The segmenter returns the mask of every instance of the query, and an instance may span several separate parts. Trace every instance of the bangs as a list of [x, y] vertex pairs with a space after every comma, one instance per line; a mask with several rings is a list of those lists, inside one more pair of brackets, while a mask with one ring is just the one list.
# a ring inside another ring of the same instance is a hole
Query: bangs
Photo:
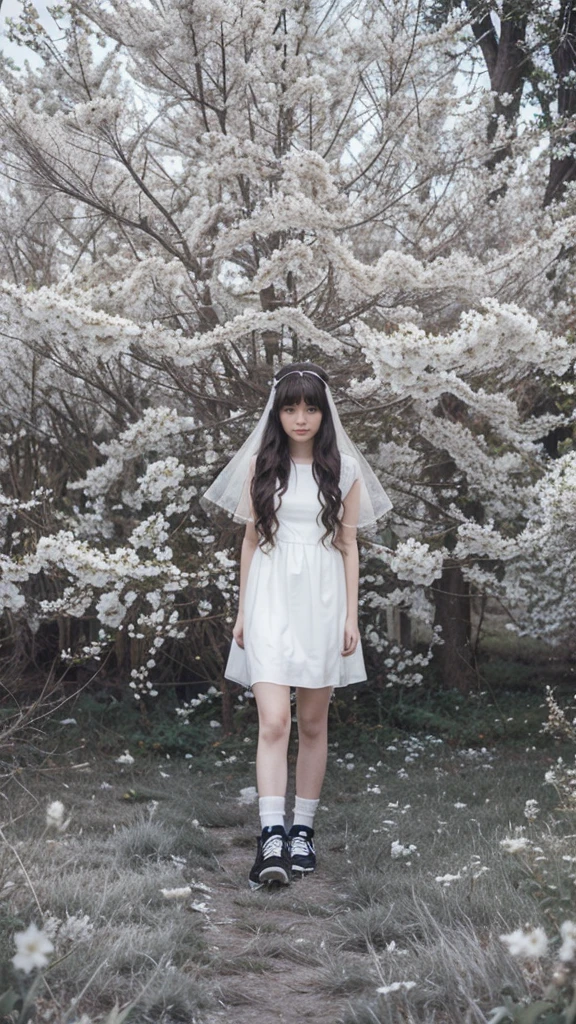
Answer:
[[324, 386], [320, 381], [306, 374], [302, 377], [298, 374], [289, 374], [279, 382], [277, 390], [280, 394], [278, 396], [278, 408], [288, 405], [298, 405], [303, 399], [307, 404], [316, 406], [323, 411], [326, 405]]

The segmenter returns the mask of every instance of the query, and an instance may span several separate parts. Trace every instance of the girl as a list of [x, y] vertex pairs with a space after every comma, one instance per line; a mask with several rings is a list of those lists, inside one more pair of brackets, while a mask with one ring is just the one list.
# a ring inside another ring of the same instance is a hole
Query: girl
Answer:
[[[247, 441], [200, 500], [221, 505], [246, 525], [241, 554], [238, 611], [224, 677], [251, 688], [257, 703], [259, 725], [256, 769], [261, 829], [256, 858], [248, 879], [252, 889], [274, 881], [284, 884], [315, 869], [314, 820], [326, 768], [328, 710], [333, 688], [367, 680], [358, 626], [359, 560], [356, 527], [369, 525], [391, 508], [391, 503], [369, 465], [343, 429], [329, 390], [327, 373], [314, 363], [295, 363], [278, 370], [264, 414]], [[291, 724], [290, 687], [296, 688], [298, 743], [294, 823], [287, 834], [284, 821], [287, 780], [287, 753]]]

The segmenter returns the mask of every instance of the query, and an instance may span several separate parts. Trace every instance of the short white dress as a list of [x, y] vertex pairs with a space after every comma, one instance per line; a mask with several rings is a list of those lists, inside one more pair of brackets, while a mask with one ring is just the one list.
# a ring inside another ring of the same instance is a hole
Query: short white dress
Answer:
[[[232, 639], [224, 677], [248, 687], [259, 681], [267, 681], [287, 686], [311, 688], [340, 687], [367, 680], [361, 641], [353, 654], [345, 658], [342, 654], [347, 607], [346, 584], [343, 554], [331, 545], [329, 537], [321, 544], [324, 527], [317, 515], [322, 508], [311, 465], [292, 463], [287, 491], [277, 501], [278, 532], [275, 537], [275, 546], [267, 553], [258, 545], [253, 554], [245, 587], [243, 649]], [[341, 452], [340, 486], [343, 499], [361, 471], [356, 458]]]

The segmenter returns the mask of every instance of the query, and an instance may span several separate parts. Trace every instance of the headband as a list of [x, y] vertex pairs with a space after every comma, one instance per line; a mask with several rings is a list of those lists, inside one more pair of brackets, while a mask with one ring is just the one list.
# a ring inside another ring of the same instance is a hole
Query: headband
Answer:
[[293, 373], [299, 373], [302, 377], [306, 373], [312, 374], [316, 376], [321, 380], [325, 387], [327, 386], [327, 382], [318, 374], [314, 371], [308, 370], [292, 370], [285, 374], [280, 378], [275, 378], [274, 382], [272, 386], [272, 390], [276, 389], [277, 385], [289, 375]]

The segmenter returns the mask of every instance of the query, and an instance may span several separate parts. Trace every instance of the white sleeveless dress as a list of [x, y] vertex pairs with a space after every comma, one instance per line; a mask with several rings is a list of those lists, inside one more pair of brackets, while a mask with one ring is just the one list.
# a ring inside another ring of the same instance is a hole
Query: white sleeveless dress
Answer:
[[[355, 652], [347, 657], [342, 656], [347, 603], [343, 554], [326, 539], [325, 546], [320, 542], [325, 527], [314, 519], [321, 508], [311, 464], [291, 464], [288, 488], [276, 509], [279, 525], [274, 548], [267, 553], [257, 546], [253, 554], [246, 583], [244, 609], [244, 649], [232, 639], [224, 677], [248, 687], [259, 681], [309, 688], [341, 687], [367, 679], [361, 643], [357, 645]], [[343, 499], [361, 471], [357, 460], [342, 452], [340, 486]]]

